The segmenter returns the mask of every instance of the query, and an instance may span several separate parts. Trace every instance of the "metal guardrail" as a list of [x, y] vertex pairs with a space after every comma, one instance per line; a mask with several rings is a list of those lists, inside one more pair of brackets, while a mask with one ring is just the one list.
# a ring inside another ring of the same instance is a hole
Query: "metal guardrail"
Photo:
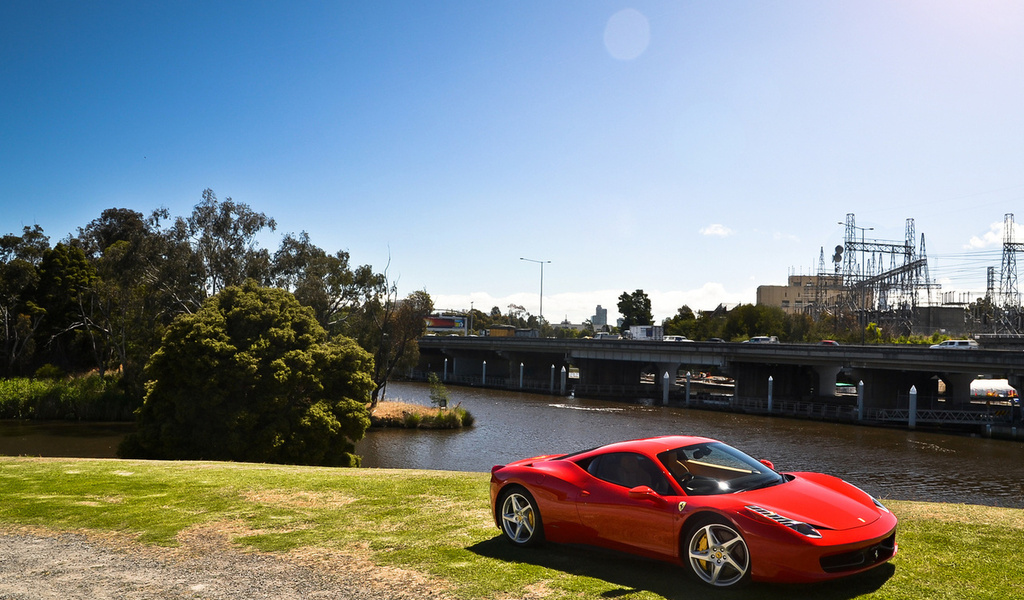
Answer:
[[[987, 411], [949, 410], [916, 410], [916, 423], [949, 424], [982, 424], [1011, 423], [1013, 412], [1010, 407]], [[881, 409], [870, 411], [868, 418], [874, 421], [907, 423], [910, 419], [910, 409]]]

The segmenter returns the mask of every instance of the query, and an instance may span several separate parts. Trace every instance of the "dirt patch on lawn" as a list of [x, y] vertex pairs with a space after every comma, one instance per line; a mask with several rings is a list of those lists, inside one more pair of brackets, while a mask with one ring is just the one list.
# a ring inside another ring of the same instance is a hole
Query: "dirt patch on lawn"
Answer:
[[344, 552], [318, 548], [300, 550], [282, 554], [259, 553], [235, 545], [234, 538], [255, 533], [239, 523], [216, 523], [193, 527], [178, 534], [176, 547], [159, 547], [139, 543], [126, 534], [85, 531], [61, 532], [40, 528], [0, 528], [0, 598], [13, 600], [158, 599], [266, 599], [293, 600], [316, 598], [363, 600], [446, 598], [445, 583], [421, 573], [376, 565], [367, 558], [370, 551], [356, 547]]

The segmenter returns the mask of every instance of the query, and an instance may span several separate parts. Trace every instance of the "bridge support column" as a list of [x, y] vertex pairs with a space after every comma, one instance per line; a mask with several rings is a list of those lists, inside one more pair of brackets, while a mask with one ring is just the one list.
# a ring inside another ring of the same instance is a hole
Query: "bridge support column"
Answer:
[[593, 359], [579, 359], [580, 375], [580, 383], [591, 385], [637, 385], [640, 379], [642, 364], [622, 361], [599, 360]]
[[657, 363], [658, 373], [658, 378], [663, 379], [664, 374], [668, 372], [668, 391], [675, 391], [679, 388], [677, 381], [678, 373], [681, 363], [679, 362], [674, 362], [670, 363]]
[[860, 378], [864, 384], [864, 389], [862, 406], [866, 411], [865, 417], [870, 413], [871, 409], [897, 408], [907, 401], [907, 395], [911, 387], [915, 387], [918, 393], [918, 404], [923, 405], [924, 409], [930, 408], [934, 398], [937, 394], [938, 381], [925, 372], [896, 372], [872, 369], [865, 369], [856, 371], [855, 376]]
[[751, 363], [737, 363], [730, 366], [730, 370], [735, 382], [735, 394], [737, 398], [766, 398], [768, 393], [768, 378], [772, 376], [773, 384], [773, 395], [777, 400], [808, 398], [813, 384], [809, 370], [795, 365], [762, 365]]
[[973, 374], [963, 373], [946, 373], [941, 376], [946, 385], [946, 396], [947, 402], [951, 402], [954, 406], [967, 406], [970, 402], [970, 392], [971, 382], [977, 377]]
[[836, 398], [836, 389], [837, 375], [842, 369], [841, 365], [821, 365], [814, 368], [818, 375], [818, 396], [824, 398]]

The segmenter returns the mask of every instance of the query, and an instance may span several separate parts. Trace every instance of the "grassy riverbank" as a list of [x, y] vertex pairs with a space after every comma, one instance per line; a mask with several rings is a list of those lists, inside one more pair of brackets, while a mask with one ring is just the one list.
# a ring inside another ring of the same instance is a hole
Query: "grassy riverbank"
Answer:
[[370, 418], [372, 427], [417, 429], [455, 429], [472, 426], [474, 422], [473, 416], [465, 409], [460, 404], [450, 408], [431, 407], [398, 401], [386, 401], [380, 403], [371, 413]]
[[[356, 555], [384, 567], [398, 567], [431, 577], [448, 595], [461, 598], [555, 598], [704, 599], [710, 592], [691, 585], [681, 568], [596, 550], [551, 545], [534, 551], [512, 548], [501, 539], [489, 514], [486, 473], [361, 469], [337, 469], [228, 463], [9, 458], [0, 457], [0, 529], [28, 526], [60, 531], [85, 530], [117, 537], [125, 536], [156, 547], [177, 545], [177, 537], [197, 529], [227, 532], [239, 548], [286, 554], [327, 556], [336, 553]], [[742, 591], [714, 594], [730, 598], [930, 598], [1024, 598], [1024, 565], [1020, 559], [1020, 542], [1024, 537], [1024, 510], [888, 501], [900, 520], [900, 552], [891, 565], [861, 576], [815, 586], [779, 586], [755, 584]]]

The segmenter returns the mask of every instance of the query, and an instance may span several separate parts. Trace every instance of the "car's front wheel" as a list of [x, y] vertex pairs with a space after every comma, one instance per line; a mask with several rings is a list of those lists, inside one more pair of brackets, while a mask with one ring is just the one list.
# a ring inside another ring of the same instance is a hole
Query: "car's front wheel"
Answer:
[[698, 579], [709, 585], [717, 587], [728, 587], [744, 583], [749, 579], [750, 565], [749, 551], [741, 534], [730, 524], [720, 518], [708, 518], [700, 521], [688, 529], [686, 540], [687, 564]]
[[507, 539], [514, 544], [521, 546], [528, 546], [537, 544], [543, 541], [543, 533], [541, 516], [533, 497], [524, 487], [514, 486], [503, 491], [499, 505], [502, 530]]

